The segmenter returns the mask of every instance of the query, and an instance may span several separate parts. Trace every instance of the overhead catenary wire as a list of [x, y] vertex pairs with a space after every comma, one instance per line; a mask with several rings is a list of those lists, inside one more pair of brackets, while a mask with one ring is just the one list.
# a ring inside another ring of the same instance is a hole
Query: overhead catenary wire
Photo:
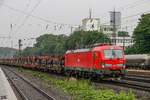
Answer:
[[29, 13], [19, 9], [12, 7], [8, 5], [4, 4], [3, 6], [13, 11], [26, 15], [28, 15], [34, 18], [42, 21], [48, 23], [53, 24], [57, 25], [55, 24], [59, 25], [70, 26], [68, 27], [75, 26], [80, 26], [78, 25], [67, 23], [58, 22], [47, 19], [39, 16], [37, 16], [33, 14], [29, 14]]
[[[122, 17], [121, 20], [124, 20], [128, 18], [136, 17], [140, 15], [150, 13], [150, 10], [146, 10], [148, 11], [141, 12], [131, 15]], [[106, 23], [101, 23], [104, 24], [109, 24], [111, 22], [104, 22]]]
[[146, 0], [137, 0], [133, 2], [125, 5], [123, 6], [117, 7], [117, 9], [122, 10], [127, 10], [134, 7], [139, 6], [139, 5], [147, 3], [147, 2], [144, 1]]
[[[150, 2], [146, 2], [145, 0], [138, 0], [134, 2], [122, 6], [117, 7], [116, 9], [119, 9], [119, 11], [124, 11], [124, 10], [127, 10], [138, 6], [140, 6], [144, 4], [147, 4], [150, 3]], [[106, 16], [106, 13], [104, 13], [102, 14], [103, 16], [101, 16], [102, 18]], [[105, 14], [104, 16], [103, 14]]]
[[[10, 9], [18, 12], [24, 14], [35, 18], [46, 22], [48, 23], [55, 24], [67, 25], [71, 27], [73, 26], [77, 26], [79, 25], [74, 25], [61, 23], [51, 21], [47, 19], [40, 17], [30, 14], [24, 11], [22, 11], [20, 10], [7, 5], [3, 5], [6, 7]], [[128, 16], [123, 17], [123, 19], [136, 16], [140, 14], [141, 13], [139, 13], [134, 15]], [[106, 24], [110, 22], [105, 22], [107, 23], [103, 23], [101, 24]], [[56, 28], [55, 27], [55, 29], [56, 29]]]
[[[44, 18], [39, 17], [28, 13], [20, 10], [18, 9], [13, 8], [13, 10], [18, 12], [24, 14], [28, 15], [40, 20], [44, 21], [48, 23], [55, 24], [54, 30], [55, 28], [56, 30], [56, 23], [58, 24], [64, 25], [68, 25], [67, 24], [57, 23], [57, 22], [53, 22]], [[146, 12], [142, 12], [128, 16], [123, 17], [122, 20], [134, 17], [142, 14], [143, 13], [149, 13], [150, 11], [144, 11]], [[12, 11], [12, 7], [11, 7], [7, 5], [5, 5], [6, 7], [11, 9]], [[110, 22], [105, 22], [107, 23], [103, 23], [101, 24], [106, 24]], [[68, 24], [69, 25], [71, 26], [73, 25]], [[47, 25], [48, 25], [48, 24], [47, 23]], [[122, 25], [123, 25], [123, 24], [122, 23]], [[46, 27], [47, 27], [47, 26], [46, 25]]]
[[[60, 25], [57, 29], [59, 29], [59, 27], [61, 27], [61, 25], [66, 25], [70, 27], [74, 26], [73, 24], [59, 23], [59, 22], [56, 22], [46, 18], [40, 17], [35, 15], [31, 13], [31, 14], [25, 11], [23, 11], [19, 9], [16, 9], [16, 8], [12, 9], [13, 7], [9, 6], [5, 4], [4, 6], [6, 7], [7, 6], [7, 8], [8, 8], [14, 11], [24, 14], [25, 15], [32, 17], [36, 19], [46, 22], [46, 23], [49, 23], [49, 24], [46, 24], [45, 28], [47, 30], [50, 24], [53, 24], [54, 26], [53, 28], [54, 28], [54, 30], [56, 30], [56, 26], [57, 26], [57, 24]], [[124, 19], [133, 18], [135, 15], [134, 16], [130, 15], [130, 16], [125, 16], [126, 18], [123, 17], [123, 21]], [[140, 0], [137, 0], [136, 2], [140, 1]], [[139, 4], [139, 3], [135, 3], [135, 4]], [[125, 25], [125, 24], [121, 24], [121, 25]], [[131, 7], [133, 3], [130, 6]], [[138, 15], [136, 15], [137, 17]], [[77, 24], [76, 26], [78, 26]], [[128, 6], [129, 7], [129, 6]], [[140, 15], [140, 14], [139, 15]]]
[[17, 33], [18, 30], [21, 29], [21, 28], [28, 19], [29, 19], [31, 13], [32, 14], [33, 13], [35, 9], [39, 6], [42, 0], [39, 0], [37, 3], [29, 13], [24, 19], [22, 23], [18, 26], [14, 33]]
[[[140, 6], [144, 4], [149, 4], [150, 2], [146, 0], [137, 0], [137, 1], [127, 4], [123, 6], [118, 7], [116, 8], [120, 10], [118, 11], [122, 11], [122, 9], [128, 10], [129, 9], [135, 7]], [[138, 13], [131, 15], [122, 17], [121, 21], [122, 20], [124, 20], [128, 18], [137, 17], [139, 15], [141, 15], [145, 13], [150, 13], [150, 10], [146, 10], [148, 11]], [[105, 25], [106, 24], [110, 24], [109, 20], [108, 22], [101, 23]]]
[[[24, 11], [14, 8], [5, 4], [2, 6], [4, 6], [12, 10], [19, 12], [23, 14], [28, 15], [40, 20], [50, 23], [56, 24], [57, 22], [57, 24], [70, 25], [71, 27], [71, 24], [58, 23], [58, 22], [51, 21], [47, 19], [33, 15]], [[141, 0], [137, 0], [137, 1], [130, 3], [120, 7], [118, 8], [122, 8], [134, 5], [136, 4], [137, 6], [137, 2], [138, 4]], [[142, 2], [143, 2], [144, 1], [142, 1]], [[141, 3], [140, 2], [140, 4], [141, 4]], [[77, 24], [77, 26], [78, 26], [78, 25]]]

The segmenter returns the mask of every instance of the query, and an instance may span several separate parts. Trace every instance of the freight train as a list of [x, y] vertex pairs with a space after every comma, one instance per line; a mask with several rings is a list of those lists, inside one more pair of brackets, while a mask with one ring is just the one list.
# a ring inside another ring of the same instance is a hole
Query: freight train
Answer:
[[150, 54], [136, 54], [132, 55], [127, 55], [125, 56], [126, 60], [126, 66], [130, 69], [150, 69]]
[[20, 57], [16, 57], [5, 59], [0, 59], [0, 64], [15, 66], [18, 66], [26, 68], [35, 69], [46, 71], [53, 72], [61, 74], [65, 74], [70, 76], [73, 75], [80, 76], [95, 77], [100, 78], [109, 77], [121, 77], [125, 75], [126, 71], [125, 60], [125, 56], [122, 48], [118, 46], [116, 46], [105, 44], [100, 44], [91, 48], [85, 49], [69, 50], [62, 56], [36, 56]]

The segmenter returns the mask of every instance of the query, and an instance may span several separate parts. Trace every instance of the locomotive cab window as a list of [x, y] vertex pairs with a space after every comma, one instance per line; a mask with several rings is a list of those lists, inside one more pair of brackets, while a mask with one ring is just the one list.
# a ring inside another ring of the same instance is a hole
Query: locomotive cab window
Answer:
[[105, 58], [123, 58], [123, 51], [121, 50], [104, 50], [104, 54]]

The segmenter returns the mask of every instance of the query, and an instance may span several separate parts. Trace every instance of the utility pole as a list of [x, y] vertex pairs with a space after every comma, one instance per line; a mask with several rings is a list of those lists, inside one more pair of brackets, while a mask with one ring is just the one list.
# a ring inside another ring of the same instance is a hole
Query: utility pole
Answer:
[[71, 35], [73, 32], [73, 26], [71, 26]]
[[111, 24], [113, 28], [112, 41], [116, 46], [116, 14], [118, 12], [116, 12], [114, 7], [114, 11], [109, 12], [111, 13]]
[[89, 12], [89, 19], [93, 18], [92, 17], [92, 9], [90, 7]]
[[114, 39], [114, 43], [116, 46], [116, 16], [115, 12], [116, 13], [114, 8], [113, 14], [114, 18], [113, 16], [113, 31], [114, 37], [113, 35]]
[[[125, 33], [123, 36], [123, 50], [125, 50]], [[127, 32], [127, 27], [128, 29], [127, 25], [126, 28], [125, 32]]]
[[123, 50], [125, 50], [125, 36], [123, 36]]
[[10, 28], [9, 37], [8, 35], [10, 42], [10, 48], [12, 48], [12, 39], [11, 35], [13, 26], [13, 24], [10, 24]]
[[11, 40], [11, 48], [13, 48], [13, 40]]
[[19, 55], [21, 55], [21, 53], [22, 41], [21, 39], [18, 40], [19, 50]]

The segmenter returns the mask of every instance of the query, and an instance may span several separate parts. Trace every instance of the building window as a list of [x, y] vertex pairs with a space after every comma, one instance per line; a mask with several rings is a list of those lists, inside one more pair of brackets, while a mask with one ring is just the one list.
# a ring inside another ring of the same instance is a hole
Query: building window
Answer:
[[123, 40], [121, 38], [121, 43], [123, 43]]

